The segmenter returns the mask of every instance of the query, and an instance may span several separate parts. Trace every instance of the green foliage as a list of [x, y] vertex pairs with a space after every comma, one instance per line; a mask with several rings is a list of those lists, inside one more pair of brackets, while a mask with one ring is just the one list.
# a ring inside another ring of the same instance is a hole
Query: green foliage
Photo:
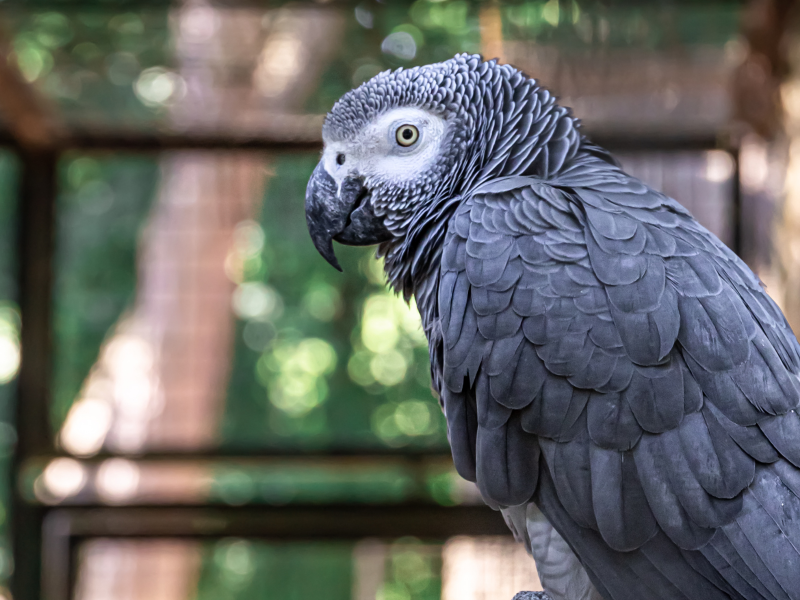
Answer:
[[[723, 45], [737, 35], [741, 7], [734, 2], [660, 3], [609, 2], [602, 0], [537, 0], [533, 1], [500, 2], [499, 6], [504, 41], [553, 46], [564, 52], [582, 52], [605, 48], [638, 48], [652, 50], [675, 50], [695, 44]], [[307, 104], [309, 112], [326, 112], [342, 94], [384, 70], [442, 61], [460, 52], [481, 53], [480, 12], [487, 4], [462, 0], [417, 0], [411, 4], [367, 1], [358, 5], [348, 20], [345, 35], [347, 40], [324, 73], [320, 85]], [[406, 59], [381, 48], [388, 37], [399, 32], [408, 33], [413, 40], [413, 56]]]
[[167, 9], [155, 7], [119, 12], [88, 5], [68, 10], [8, 10], [8, 22], [14, 32], [12, 56], [24, 77], [42, 92], [56, 100], [66, 117], [132, 126], [142, 126], [163, 116], [172, 94], [168, 94], [156, 102], [151, 102], [148, 93], [148, 77], [164, 72], [171, 54], [171, 43]]
[[[306, 109], [310, 112], [327, 112], [336, 100], [345, 92], [384, 70], [445, 60], [460, 52], [480, 52], [480, 38], [478, 20], [478, 7], [462, 0], [436, 3], [425, 0], [419, 0], [413, 4], [393, 3], [363, 2], [348, 15], [345, 34], [348, 43], [342, 45], [324, 73], [316, 92], [310, 96]], [[405, 60], [382, 50], [382, 45], [387, 36], [399, 32], [408, 33], [414, 41], [415, 54], [412, 59]], [[367, 29], [359, 20], [372, 26]]]
[[9, 423], [13, 421], [15, 381], [16, 372], [19, 365], [19, 336], [21, 324], [17, 301], [17, 228], [18, 206], [17, 191], [19, 171], [19, 166], [16, 156], [3, 149], [0, 153], [0, 422], [0, 461], [4, 460], [10, 451], [9, 442], [13, 443], [14, 433]]
[[16, 264], [16, 252], [17, 236], [16, 232], [17, 202], [17, 190], [19, 166], [16, 156], [6, 150], [0, 150], [0, 300], [9, 301], [16, 299], [17, 292], [16, 277], [17, 273]]
[[316, 162], [317, 156], [287, 156], [276, 160], [259, 221], [242, 223], [237, 229], [235, 245], [226, 263], [230, 275], [238, 285], [232, 301], [238, 318], [235, 349], [222, 431], [226, 448], [274, 447], [351, 448], [381, 446], [422, 446], [441, 449], [447, 447], [442, 413], [430, 393], [426, 343], [416, 311], [386, 290], [380, 265], [372, 256], [374, 249], [337, 248], [345, 273], [336, 272], [319, 256], [308, 238], [303, 213], [304, 189]]
[[140, 232], [149, 211], [158, 178], [157, 162], [154, 157], [108, 156], [101, 158], [82, 155], [73, 155], [63, 160], [59, 166], [60, 191], [56, 206], [57, 221], [54, 294], [54, 366], [52, 420], [55, 429], [59, 428], [98, 354], [101, 343], [134, 298], [136, 286], [136, 256]]
[[20, 318], [17, 303], [17, 247], [18, 186], [19, 166], [16, 156], [7, 150], [0, 150], [0, 157], [0, 586], [6, 581], [14, 568], [8, 536], [8, 513], [10, 506], [10, 491], [7, 484], [11, 479], [11, 460], [16, 439], [16, 431], [12, 425], [15, 402], [15, 380], [20, 358], [19, 349]]
[[214, 482], [209, 499], [231, 505], [254, 504], [262, 503], [277, 505], [293, 502], [305, 504], [366, 503], [397, 503], [419, 499], [420, 493], [411, 473], [403, 467], [389, 464], [380, 466], [334, 465], [316, 462], [301, 463], [281, 461], [273, 465], [261, 463], [255, 466], [223, 463], [215, 466]]
[[[353, 596], [353, 544], [340, 542], [292, 543], [270, 543], [249, 541], [237, 538], [227, 538], [217, 542], [204, 544], [200, 582], [191, 600], [270, 600], [277, 597], [283, 600], [305, 600], [317, 598], [328, 600], [350, 600]], [[438, 600], [441, 596], [441, 546], [437, 544], [425, 544], [414, 538], [401, 538], [389, 544], [386, 550], [384, 582], [377, 591], [376, 600]]]
[[593, 48], [633, 48], [672, 50], [696, 44], [721, 45], [728, 41], [737, 33], [740, 7], [733, 3], [671, 3], [649, 2], [645, 3], [611, 2], [596, 0], [540, 0], [533, 2], [516, 2], [502, 3], [504, 38], [553, 45], [566, 52], [580, 51]]
[[[163, 118], [171, 102], [180, 95], [185, 84], [174, 69], [173, 44], [168, 21], [168, 9], [152, 5], [133, 11], [107, 4], [103, 7], [85, 5], [62, 10], [38, 9], [30, 2], [30, 10], [9, 10], [8, 21], [14, 31], [13, 58], [26, 78], [58, 102], [65, 115], [95, 122], [123, 122], [131, 126], [143, 126]], [[737, 33], [740, 6], [735, 2], [661, 3], [610, 2], [598, 0], [539, 0], [500, 3], [504, 39], [554, 45], [567, 52], [609, 47], [674, 48], [694, 44], [723, 44]], [[323, 113], [347, 90], [385, 69], [444, 60], [459, 52], [481, 52], [479, 12], [486, 4], [464, 0], [417, 0], [412, 3], [366, 1], [346, 9], [346, 44], [342, 44], [307, 103], [306, 111]], [[411, 57], [381, 49], [388, 36], [404, 31], [414, 40]]]
[[407, 537], [396, 540], [389, 548], [385, 581], [375, 600], [438, 600], [441, 596], [441, 547], [432, 545], [426, 545], [414, 538]]
[[284, 600], [306, 600], [318, 598], [328, 600], [349, 600], [352, 596], [352, 567], [351, 563], [352, 543], [274, 543], [252, 542], [241, 539], [229, 538], [204, 545], [201, 574], [193, 600], [270, 600], [277, 598]]

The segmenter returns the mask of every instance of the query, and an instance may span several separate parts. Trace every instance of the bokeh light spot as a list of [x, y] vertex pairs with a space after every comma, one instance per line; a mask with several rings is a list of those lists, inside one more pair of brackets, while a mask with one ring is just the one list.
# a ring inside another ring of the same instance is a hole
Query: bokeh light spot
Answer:
[[389, 351], [377, 354], [373, 356], [370, 362], [370, 370], [374, 379], [383, 385], [389, 387], [397, 385], [404, 379], [407, 371], [407, 364], [404, 356], [395, 350], [389, 350]]
[[232, 299], [233, 310], [238, 317], [244, 319], [252, 319], [256, 318], [265, 319], [279, 316], [283, 307], [282, 298], [275, 289], [261, 282], [243, 282], [237, 286]]
[[411, 60], [416, 56], [417, 48], [415, 40], [408, 32], [402, 31], [389, 34], [384, 40], [381, 45], [381, 50], [386, 54], [393, 56], [402, 60]]
[[310, 315], [317, 320], [324, 322], [330, 322], [341, 312], [341, 298], [338, 290], [332, 286], [324, 283], [317, 283], [312, 285], [303, 298], [303, 305]]
[[87, 475], [85, 467], [75, 459], [67, 458], [55, 458], [50, 462], [44, 470], [42, 476], [42, 480], [47, 491], [55, 500], [61, 500], [75, 495], [82, 490], [87, 480]]
[[144, 105], [152, 107], [158, 107], [180, 99], [186, 94], [186, 84], [181, 76], [162, 67], [152, 67], [141, 72], [134, 85], [135, 94]]
[[417, 436], [429, 433], [432, 423], [431, 415], [428, 404], [418, 400], [408, 400], [401, 403], [397, 408], [395, 412], [395, 418], [398, 428], [405, 434], [411, 436]]
[[16, 375], [20, 365], [20, 349], [18, 335], [11, 327], [5, 327], [2, 321], [2, 315], [0, 315], [0, 384], [4, 384], [10, 382]]

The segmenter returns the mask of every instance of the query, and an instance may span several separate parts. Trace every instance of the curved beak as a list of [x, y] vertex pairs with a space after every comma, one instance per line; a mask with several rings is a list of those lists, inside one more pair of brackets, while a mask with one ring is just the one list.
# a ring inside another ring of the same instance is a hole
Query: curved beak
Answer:
[[369, 198], [369, 192], [359, 179], [349, 178], [344, 180], [338, 190], [336, 183], [320, 161], [309, 180], [306, 192], [305, 205], [307, 226], [314, 245], [322, 256], [336, 269], [342, 271], [333, 249], [333, 240], [346, 245], [361, 246], [378, 244], [390, 239], [391, 235], [384, 225], [382, 220], [374, 214]]

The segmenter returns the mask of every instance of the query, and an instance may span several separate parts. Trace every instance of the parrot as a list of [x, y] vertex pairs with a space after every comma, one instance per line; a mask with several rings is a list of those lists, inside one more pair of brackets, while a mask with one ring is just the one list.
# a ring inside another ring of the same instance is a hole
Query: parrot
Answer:
[[800, 347], [783, 313], [745, 263], [674, 200], [625, 172], [617, 159], [582, 132], [580, 121], [543, 86], [512, 66], [464, 53], [440, 63], [382, 72], [339, 98], [322, 125], [323, 151], [306, 189], [305, 212], [310, 236], [320, 255], [340, 269], [332, 243], [377, 247], [389, 285], [407, 301], [415, 301], [428, 342], [432, 387], [444, 412], [455, 469], [460, 476], [475, 483], [485, 503], [502, 514], [512, 533], [533, 557], [546, 596], [553, 600], [798, 600], [800, 590]]

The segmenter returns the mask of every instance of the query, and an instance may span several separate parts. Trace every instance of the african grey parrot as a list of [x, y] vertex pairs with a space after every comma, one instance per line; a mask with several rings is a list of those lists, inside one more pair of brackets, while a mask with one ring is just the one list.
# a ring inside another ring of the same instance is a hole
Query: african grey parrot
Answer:
[[382, 73], [339, 99], [323, 125], [324, 151], [306, 189], [307, 224], [318, 251], [336, 267], [332, 240], [351, 245], [379, 245], [389, 283], [407, 299], [415, 298], [429, 343], [433, 385], [445, 412], [454, 461], [460, 476], [475, 482], [488, 505], [501, 510], [514, 534], [534, 554], [545, 591], [555, 600], [800, 599], [800, 362], [800, 347], [783, 315], [745, 264], [676, 202], [625, 173], [609, 153], [582, 136], [578, 121], [546, 90], [514, 68], [467, 54], [437, 64]]

